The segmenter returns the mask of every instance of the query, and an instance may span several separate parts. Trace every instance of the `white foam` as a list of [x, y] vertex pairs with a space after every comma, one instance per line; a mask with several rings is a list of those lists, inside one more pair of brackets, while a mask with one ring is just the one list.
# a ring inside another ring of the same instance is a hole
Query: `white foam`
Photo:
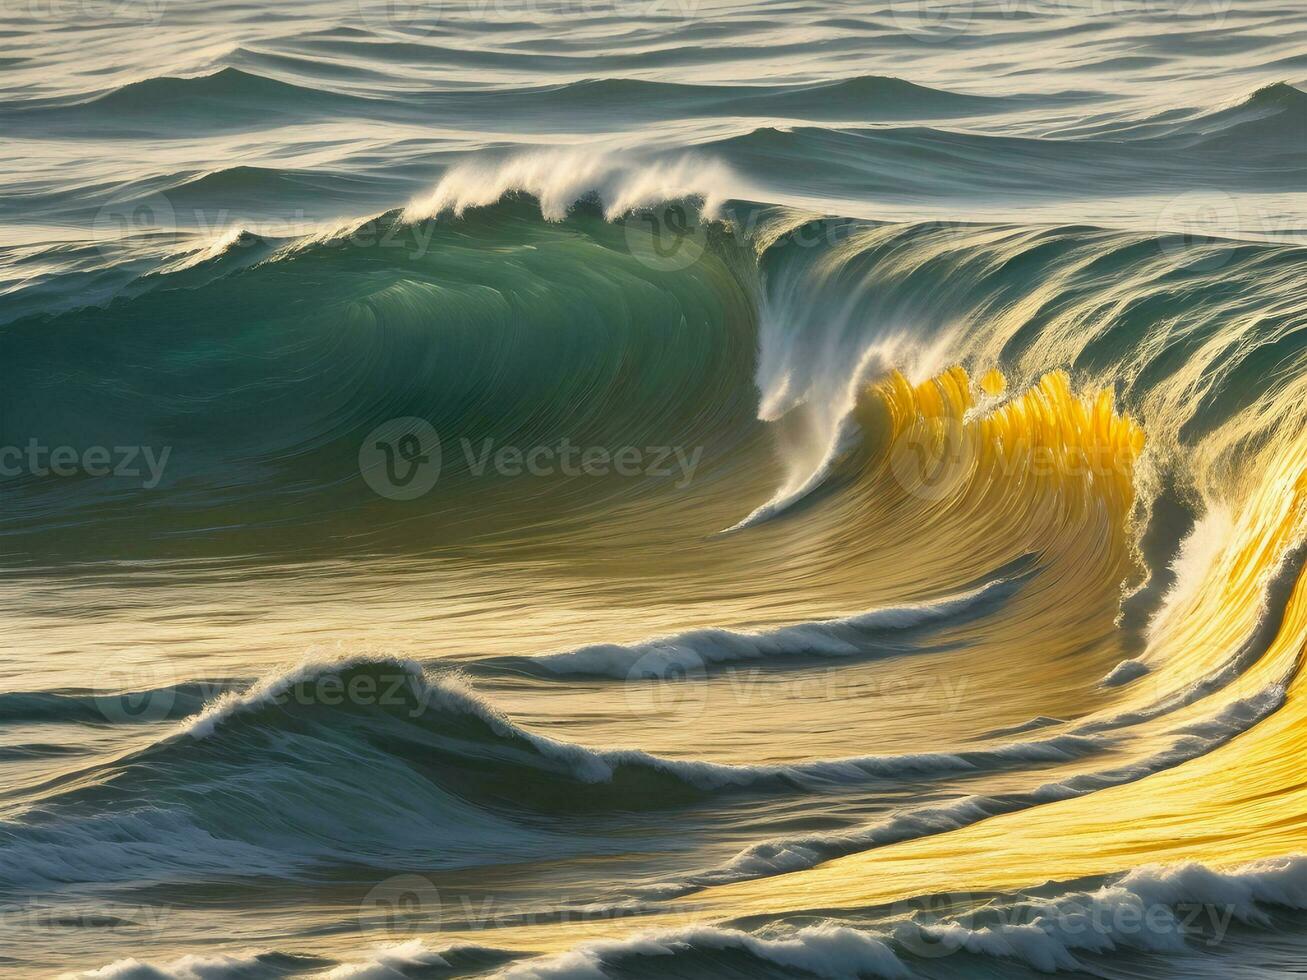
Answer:
[[1001, 921], [974, 927], [957, 921], [923, 922], [907, 919], [896, 924], [891, 934], [897, 943], [910, 949], [923, 940], [942, 950], [963, 950], [973, 954], [1018, 960], [1045, 972], [1085, 969], [1077, 954], [1108, 953], [1124, 948], [1173, 953], [1185, 949], [1189, 932], [1205, 928], [1220, 935], [1232, 919], [1255, 925], [1269, 925], [1269, 920], [1259, 903], [1298, 909], [1307, 908], [1307, 859], [1294, 856], [1257, 862], [1222, 871], [1199, 864], [1151, 865], [1136, 869], [1093, 891], [1074, 891], [1044, 900], [1027, 900], [981, 913], [996, 914]]
[[125, 958], [94, 970], [60, 974], [60, 980], [229, 980], [250, 976], [251, 971], [259, 966], [257, 955], [247, 954], [236, 956], [218, 954], [208, 956], [186, 955], [158, 967], [135, 958]]
[[1149, 673], [1151, 669], [1143, 661], [1136, 659], [1128, 659], [1120, 662], [1099, 682], [1102, 687], [1114, 687], [1124, 685]]
[[704, 925], [676, 930], [643, 932], [626, 939], [588, 943], [566, 952], [511, 965], [495, 975], [503, 980], [609, 980], [602, 966], [608, 960], [633, 957], [666, 957], [696, 949], [738, 949], [786, 969], [800, 970], [819, 977], [838, 978], [865, 976], [896, 978], [911, 976], [906, 967], [883, 941], [853, 928], [825, 925], [807, 927], [781, 938], [767, 938], [739, 930]]
[[555, 674], [581, 674], [629, 679], [637, 669], [644, 676], [664, 677], [677, 668], [683, 671], [701, 669], [705, 663], [724, 663], [793, 655], [844, 657], [867, 653], [877, 632], [909, 629], [963, 613], [983, 601], [1006, 593], [1013, 584], [1009, 579], [997, 579], [975, 589], [931, 602], [881, 608], [842, 618], [802, 623], [762, 632], [738, 632], [716, 628], [694, 630], [629, 645], [595, 644], [564, 652], [533, 657], [533, 661]]
[[1165, 626], [1187, 611], [1188, 604], [1198, 596], [1200, 588], [1230, 542], [1236, 539], [1233, 517], [1227, 508], [1212, 503], [1182, 542], [1170, 566], [1174, 576], [1173, 583], [1149, 624], [1148, 633], [1150, 639], [1155, 638]]
[[604, 965], [635, 957], [668, 957], [700, 950], [738, 949], [785, 969], [796, 969], [824, 977], [876, 976], [903, 977], [912, 975], [900, 954], [936, 957], [958, 952], [1015, 961], [1045, 972], [1086, 969], [1080, 956], [1126, 949], [1173, 953], [1185, 950], [1190, 932], [1204, 929], [1219, 936], [1233, 918], [1252, 925], [1270, 924], [1262, 905], [1307, 909], [1307, 858], [1295, 855], [1219, 870], [1198, 864], [1150, 865], [1127, 872], [1093, 890], [1070, 890], [1045, 899], [1020, 897], [1000, 903], [989, 898], [976, 912], [927, 920], [918, 913], [890, 921], [875, 929], [828, 922], [777, 935], [763, 935], [706, 925], [675, 930], [642, 932], [625, 939], [586, 943], [568, 951], [512, 964], [495, 975], [501, 980], [608, 980]]
[[405, 980], [411, 976], [411, 971], [418, 968], [446, 967], [450, 964], [440, 953], [427, 949], [420, 940], [415, 939], [405, 943], [383, 948], [365, 962], [339, 965], [322, 975], [322, 980]]
[[[884, 340], [865, 349], [843, 381], [842, 396], [830, 397], [824, 382], [801, 393], [793, 390], [793, 367], [783, 370], [779, 386], [770, 390], [760, 382], [763, 399], [758, 416], [765, 421], [775, 421], [786, 411], [802, 413], [804, 424], [799, 438], [781, 446], [781, 459], [787, 470], [787, 479], [769, 499], [725, 531], [737, 531], [770, 520], [821, 487], [858, 443], [860, 432], [852, 414], [862, 391], [870, 380], [885, 373], [894, 361], [899, 344]], [[840, 364], [840, 370], [848, 372], [847, 364]], [[784, 430], [777, 433], [785, 443]]]
[[474, 160], [451, 167], [430, 193], [411, 202], [402, 216], [407, 221], [416, 221], [451, 213], [461, 216], [468, 208], [490, 206], [512, 192], [529, 194], [539, 199], [542, 216], [551, 221], [563, 221], [572, 206], [591, 194], [598, 195], [609, 221], [635, 210], [674, 200], [696, 199], [702, 201], [702, 213], [708, 217], [716, 217], [725, 198], [746, 193], [739, 180], [722, 162], [690, 154], [669, 159], [575, 148], [552, 148], [525, 152], [504, 159]]

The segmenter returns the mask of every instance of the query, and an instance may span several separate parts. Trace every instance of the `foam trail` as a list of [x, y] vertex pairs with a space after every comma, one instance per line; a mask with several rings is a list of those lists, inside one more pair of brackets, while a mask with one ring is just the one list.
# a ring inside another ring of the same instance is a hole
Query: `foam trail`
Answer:
[[594, 942], [557, 955], [510, 966], [495, 975], [501, 980], [606, 980], [605, 962], [630, 958], [672, 957], [699, 950], [741, 950], [773, 966], [828, 978], [859, 976], [901, 978], [912, 974], [884, 942], [856, 929], [822, 925], [803, 928], [784, 938], [765, 938], [740, 930], [706, 926], [667, 931], [649, 931], [624, 940]]
[[585, 675], [629, 679], [637, 669], [640, 677], [664, 677], [671, 673], [702, 670], [707, 665], [789, 656], [850, 657], [874, 653], [876, 637], [937, 623], [970, 612], [990, 602], [1001, 601], [1011, 595], [1019, 583], [1001, 577], [971, 591], [930, 602], [877, 609], [849, 617], [803, 623], [764, 632], [737, 632], [724, 629], [697, 629], [632, 645], [595, 644], [568, 651], [529, 658], [531, 662], [556, 675]]
[[1221, 870], [1194, 863], [1144, 866], [1126, 873], [1092, 891], [1071, 891], [1046, 900], [1035, 899], [977, 912], [965, 918], [977, 924], [952, 920], [934, 922], [902, 921], [890, 931], [896, 945], [918, 950], [923, 939], [939, 952], [964, 951], [971, 954], [1015, 960], [1045, 972], [1086, 969], [1082, 956], [1128, 949], [1175, 954], [1186, 950], [1189, 933], [1203, 930], [1220, 940], [1231, 919], [1259, 927], [1272, 924], [1263, 906], [1307, 909], [1307, 860], [1296, 855]]

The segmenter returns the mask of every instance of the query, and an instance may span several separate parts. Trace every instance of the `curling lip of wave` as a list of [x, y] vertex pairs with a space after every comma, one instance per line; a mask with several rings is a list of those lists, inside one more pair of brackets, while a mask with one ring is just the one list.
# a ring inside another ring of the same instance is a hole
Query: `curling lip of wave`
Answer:
[[850, 657], [873, 652], [876, 635], [910, 630], [969, 612], [984, 604], [1006, 600], [1020, 584], [1015, 578], [998, 578], [970, 591], [929, 602], [882, 608], [847, 617], [796, 624], [762, 632], [738, 632], [717, 628], [692, 630], [631, 645], [595, 644], [564, 652], [533, 657], [529, 660], [553, 674], [603, 676], [628, 680], [637, 669], [640, 677], [660, 677], [676, 670], [701, 670], [705, 665], [789, 656]]

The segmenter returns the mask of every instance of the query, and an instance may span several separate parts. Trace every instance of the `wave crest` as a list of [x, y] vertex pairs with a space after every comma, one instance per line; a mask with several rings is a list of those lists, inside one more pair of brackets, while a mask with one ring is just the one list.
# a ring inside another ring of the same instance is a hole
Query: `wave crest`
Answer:
[[474, 161], [453, 166], [430, 193], [412, 202], [403, 213], [406, 221], [418, 221], [451, 212], [458, 217], [470, 208], [489, 206], [512, 194], [522, 194], [537, 198], [542, 215], [549, 221], [562, 221], [575, 204], [592, 196], [600, 199], [606, 219], [615, 220], [632, 211], [679, 200], [696, 200], [704, 217], [715, 218], [726, 198], [742, 196], [745, 184], [724, 163], [691, 155], [655, 161], [634, 156], [588, 150], [553, 149], [525, 153], [490, 162]]

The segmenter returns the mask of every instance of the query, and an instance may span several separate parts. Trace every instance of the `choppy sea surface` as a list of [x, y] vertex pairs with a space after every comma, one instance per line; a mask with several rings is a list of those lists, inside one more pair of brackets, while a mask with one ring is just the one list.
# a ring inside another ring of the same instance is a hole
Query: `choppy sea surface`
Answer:
[[764, 0], [299, 0], [9, 0], [0, 18], [0, 976], [123, 979], [814, 977], [1284, 978], [1307, 962], [1307, 688], [1300, 663], [1307, 638], [1307, 7], [1287, 0]]

